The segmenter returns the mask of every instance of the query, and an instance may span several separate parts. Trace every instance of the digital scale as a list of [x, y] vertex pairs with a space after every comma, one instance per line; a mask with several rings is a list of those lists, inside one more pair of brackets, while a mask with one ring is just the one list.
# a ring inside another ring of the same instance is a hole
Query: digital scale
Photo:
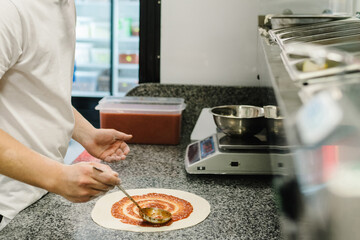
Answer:
[[284, 139], [276, 139], [276, 144], [268, 141], [264, 132], [251, 137], [243, 138], [235, 138], [218, 131], [208, 108], [203, 109], [191, 135], [191, 140], [195, 142], [188, 145], [186, 149], [185, 160], [185, 169], [190, 174], [244, 174], [284, 175], [289, 174], [293, 168], [292, 154]]

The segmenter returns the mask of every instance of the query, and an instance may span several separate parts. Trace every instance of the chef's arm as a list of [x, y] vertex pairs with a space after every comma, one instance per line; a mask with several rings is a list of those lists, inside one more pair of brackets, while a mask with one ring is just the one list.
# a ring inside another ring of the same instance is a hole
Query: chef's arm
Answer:
[[96, 129], [93, 125], [89, 122], [73, 107], [73, 111], [75, 120], [75, 125], [72, 137], [75, 140], [80, 143], [83, 147], [88, 148], [88, 145], [91, 145], [91, 141], [92, 142], [95, 135]]
[[[17, 180], [46, 190], [60, 195], [73, 202], [84, 202], [90, 200], [95, 197], [102, 194], [110, 189], [119, 182], [118, 174], [110, 169], [107, 165], [96, 163], [82, 163], [71, 165], [65, 165], [44, 156], [32, 150], [21, 143], [4, 131], [0, 129], [0, 174], [4, 175]], [[93, 165], [103, 170], [101, 173], [93, 169]]]
[[53, 183], [61, 174], [62, 170], [61, 163], [53, 161], [42, 155], [32, 150], [21, 143], [4, 131], [0, 129], [0, 173], [14, 179], [45, 189], [50, 190], [52, 187]]
[[75, 121], [75, 125], [72, 138], [78, 142], [93, 156], [108, 162], [116, 161], [125, 159], [130, 150], [126, 142], [128, 140], [132, 138], [132, 135], [126, 134], [113, 129], [98, 129], [94, 127], [74, 108], [73, 109]]

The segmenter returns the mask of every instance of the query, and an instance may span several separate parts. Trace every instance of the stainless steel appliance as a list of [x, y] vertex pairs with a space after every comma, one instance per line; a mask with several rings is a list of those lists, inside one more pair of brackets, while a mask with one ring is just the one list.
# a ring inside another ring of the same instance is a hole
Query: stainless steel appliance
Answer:
[[[358, 120], [360, 113], [358, 93], [360, 89], [358, 55], [358, 47], [360, 40], [357, 29], [359, 25], [359, 19], [355, 18], [286, 28], [269, 32], [270, 41], [265, 37], [261, 37], [259, 46], [260, 60], [264, 63], [260, 67], [260, 79], [269, 83], [273, 87], [280, 107], [284, 110], [287, 121], [286, 133], [289, 144], [298, 146], [293, 148], [294, 174], [284, 178], [278, 189], [282, 205], [282, 228], [285, 239], [359, 239], [360, 233], [358, 226], [360, 221], [359, 198], [360, 180], [358, 171], [360, 154], [359, 149], [360, 126]], [[303, 64], [305, 60], [314, 62], [317, 67], [304, 70]], [[337, 65], [321, 65], [334, 56], [337, 60]]]
[[185, 165], [186, 171], [190, 174], [283, 174], [291, 173], [293, 168], [291, 152], [285, 138], [276, 138], [276, 141], [272, 140], [267, 136], [265, 128], [262, 132], [253, 136], [239, 137], [231, 137], [218, 130], [213, 122], [213, 118], [208, 107], [202, 110], [202, 111], [191, 135], [191, 140], [195, 141], [187, 146], [185, 157]]

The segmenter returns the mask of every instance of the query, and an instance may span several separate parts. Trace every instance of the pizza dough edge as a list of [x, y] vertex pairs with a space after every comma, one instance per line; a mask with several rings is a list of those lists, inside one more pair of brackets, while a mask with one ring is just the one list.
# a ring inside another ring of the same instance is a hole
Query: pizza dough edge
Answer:
[[103, 227], [112, 229], [129, 231], [138, 232], [155, 232], [176, 230], [193, 226], [205, 220], [210, 213], [211, 209], [210, 204], [203, 198], [199, 196], [192, 193], [187, 192], [180, 190], [171, 189], [153, 188], [148, 188], [144, 189], [131, 189], [126, 191], [132, 196], [137, 195], [143, 195], [149, 193], [161, 193], [174, 196], [185, 200], [191, 203], [193, 207], [193, 211], [189, 217], [185, 219], [175, 222], [169, 226], [159, 227], [142, 227], [129, 224], [125, 224], [120, 221], [112, 216], [110, 210], [113, 204], [126, 196], [120, 191], [109, 193], [98, 199], [91, 213], [91, 216], [94, 222]]

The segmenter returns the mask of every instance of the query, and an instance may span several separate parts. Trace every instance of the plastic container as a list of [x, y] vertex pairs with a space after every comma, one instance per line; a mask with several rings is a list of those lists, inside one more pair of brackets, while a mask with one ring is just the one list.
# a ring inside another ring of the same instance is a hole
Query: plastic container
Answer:
[[92, 63], [97, 64], [108, 64], [110, 61], [110, 49], [108, 48], [92, 48], [90, 51], [91, 55], [91, 59]]
[[89, 72], [81, 71], [76, 71], [75, 74], [75, 80], [73, 83], [72, 89], [76, 91], [96, 91], [97, 83], [97, 79], [99, 75], [100, 74], [96, 71], [87, 71]]
[[119, 56], [119, 63], [122, 64], [138, 64], [139, 62], [139, 56], [138, 52], [128, 52], [126, 53], [120, 53]]
[[139, 36], [140, 30], [139, 26], [139, 22], [137, 21], [133, 21], [131, 24], [131, 35], [134, 36]]
[[120, 18], [118, 22], [118, 33], [120, 38], [123, 37], [130, 37], [131, 35], [131, 25], [132, 19], [130, 18]]
[[119, 97], [107, 96], [100, 100], [95, 109], [100, 111], [100, 128], [113, 128], [125, 133], [132, 134], [133, 138], [126, 142], [130, 143], [151, 144], [165, 144], [174, 145], [178, 144], [180, 140], [182, 111], [185, 109], [186, 105], [183, 98], [167, 98], [145, 97]]
[[90, 51], [93, 46], [92, 44], [88, 43], [76, 43], [75, 56], [75, 57], [77, 64], [89, 64], [91, 61]]
[[76, 30], [76, 37], [79, 38], [90, 38], [90, 32], [91, 34], [90, 26], [92, 22], [92, 20], [91, 18], [83, 17], [77, 17]]
[[111, 34], [110, 29], [110, 24], [106, 22], [92, 22], [90, 25], [91, 33], [91, 37], [97, 39], [110, 39]]

